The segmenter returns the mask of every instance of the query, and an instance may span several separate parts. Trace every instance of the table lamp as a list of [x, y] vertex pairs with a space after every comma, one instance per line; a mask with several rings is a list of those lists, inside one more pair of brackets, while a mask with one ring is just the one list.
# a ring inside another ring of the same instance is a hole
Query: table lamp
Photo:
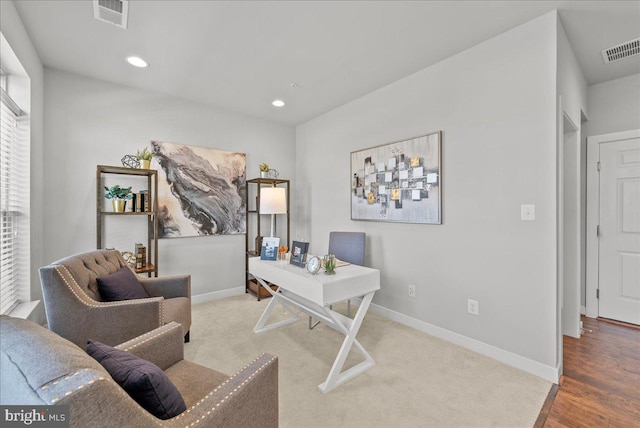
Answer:
[[271, 214], [271, 225], [270, 236], [274, 238], [275, 218], [275, 214], [287, 214], [286, 188], [270, 187], [265, 187], [260, 189], [260, 214]]

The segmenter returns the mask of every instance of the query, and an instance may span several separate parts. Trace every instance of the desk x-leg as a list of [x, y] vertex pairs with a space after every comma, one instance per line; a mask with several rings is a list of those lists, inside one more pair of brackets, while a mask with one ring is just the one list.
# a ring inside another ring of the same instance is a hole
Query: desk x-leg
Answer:
[[[337, 355], [326, 381], [318, 386], [322, 392], [327, 392], [367, 370], [375, 365], [375, 361], [356, 338], [358, 332], [371, 302], [374, 292], [364, 295], [361, 303], [353, 319], [344, 316], [330, 309], [328, 304], [321, 306], [286, 290], [273, 291], [262, 279], [256, 277], [256, 280], [273, 296], [254, 329], [254, 333], [260, 333], [287, 325], [297, 321], [301, 318], [296, 314], [295, 308], [317, 319], [346, 336]], [[342, 369], [353, 344], [364, 357], [364, 361], [343, 372]], [[276, 304], [281, 304], [291, 316], [284, 320], [265, 325]]]

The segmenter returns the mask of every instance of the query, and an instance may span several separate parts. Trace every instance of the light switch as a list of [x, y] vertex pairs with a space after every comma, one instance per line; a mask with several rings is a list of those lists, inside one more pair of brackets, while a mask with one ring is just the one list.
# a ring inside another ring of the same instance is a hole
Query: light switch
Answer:
[[522, 204], [521, 207], [521, 220], [524, 221], [535, 221], [535, 205], [531, 204]]

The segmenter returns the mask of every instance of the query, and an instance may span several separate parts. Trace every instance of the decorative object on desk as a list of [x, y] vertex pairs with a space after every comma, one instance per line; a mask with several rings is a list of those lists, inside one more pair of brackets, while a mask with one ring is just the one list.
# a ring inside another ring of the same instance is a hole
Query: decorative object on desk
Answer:
[[145, 146], [141, 152], [140, 149], [137, 153], [137, 157], [140, 163], [140, 169], [150, 169], [150, 165], [153, 155], [154, 154], [150, 151]]
[[270, 260], [274, 261], [277, 260], [279, 245], [280, 237], [265, 237], [262, 241], [261, 251], [260, 255], [262, 260]]
[[286, 246], [280, 246], [278, 250], [278, 259], [282, 262], [280, 263], [285, 263], [288, 259], [288, 247]]
[[290, 264], [292, 264], [303, 268], [306, 261], [306, 256], [308, 252], [309, 244], [308, 242], [293, 241], [290, 260]]
[[104, 186], [105, 192], [105, 198], [112, 200], [113, 208], [113, 212], [124, 212], [125, 205], [125, 201], [132, 198], [131, 187], [126, 188], [122, 188], [118, 185], [115, 185], [111, 187]]
[[325, 274], [329, 274], [330, 275], [335, 274], [336, 262], [335, 256], [332, 254], [324, 256], [324, 264]]
[[319, 257], [315, 256], [314, 256], [309, 259], [309, 260], [306, 265], [307, 271], [310, 273], [315, 275], [320, 269], [322, 265], [322, 263]]
[[269, 166], [267, 163], [263, 163], [259, 165], [260, 172], [261, 174], [261, 178], [269, 178]]
[[351, 219], [393, 222], [442, 224], [441, 211], [441, 151], [442, 131], [406, 140], [362, 150], [351, 152]]
[[139, 161], [137, 156], [133, 155], [125, 155], [121, 160], [122, 163], [124, 167], [126, 167], [134, 169], [138, 169], [140, 165], [140, 161]]
[[159, 238], [171, 238], [193, 236], [239, 234], [246, 233], [245, 184], [246, 154], [200, 147], [152, 141], [154, 164], [158, 163], [158, 202]]
[[270, 236], [273, 237], [275, 232], [275, 214], [286, 214], [287, 210], [286, 189], [281, 187], [262, 187], [260, 190], [260, 214], [271, 214], [270, 232]]

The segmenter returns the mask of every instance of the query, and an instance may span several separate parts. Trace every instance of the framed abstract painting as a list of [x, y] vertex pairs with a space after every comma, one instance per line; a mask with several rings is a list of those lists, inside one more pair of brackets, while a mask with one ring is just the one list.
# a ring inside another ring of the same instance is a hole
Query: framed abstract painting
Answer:
[[245, 193], [246, 171], [246, 157], [244, 153], [231, 152], [209, 148], [162, 142], [152, 140], [153, 156], [153, 164], [158, 170], [158, 206], [159, 238], [166, 238], [234, 234], [241, 234], [246, 232]]
[[441, 157], [442, 131], [357, 151], [351, 152], [351, 220], [436, 224], [442, 224], [442, 190]]

